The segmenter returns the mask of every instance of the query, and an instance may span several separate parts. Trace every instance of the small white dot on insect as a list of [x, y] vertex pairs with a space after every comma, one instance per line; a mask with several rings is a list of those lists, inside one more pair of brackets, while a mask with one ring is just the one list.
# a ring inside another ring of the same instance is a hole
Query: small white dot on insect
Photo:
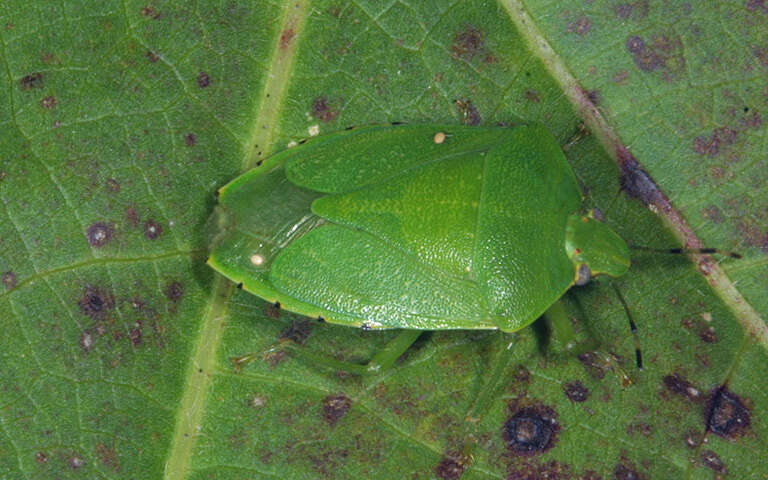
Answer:
[[258, 254], [254, 254], [250, 256], [250, 261], [254, 266], [259, 266], [263, 264], [265, 260], [263, 256]]
[[447, 135], [443, 132], [438, 132], [434, 135], [433, 140], [435, 144], [442, 144], [445, 140]]

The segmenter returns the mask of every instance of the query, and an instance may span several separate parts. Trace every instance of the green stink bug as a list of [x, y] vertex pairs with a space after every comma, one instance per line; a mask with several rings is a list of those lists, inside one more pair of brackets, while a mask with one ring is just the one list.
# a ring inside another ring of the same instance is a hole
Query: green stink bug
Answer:
[[498, 329], [509, 333], [527, 326], [551, 307], [572, 285], [584, 283], [596, 275], [621, 276], [630, 265], [628, 245], [605, 224], [581, 212], [582, 197], [574, 174], [554, 137], [540, 124], [512, 128], [420, 125], [365, 126], [315, 138], [271, 157], [265, 165], [242, 174], [219, 190], [218, 232], [207, 264], [247, 291], [290, 311], [339, 324], [367, 328], [396, 328], [409, 330], [397, 348], [404, 351], [421, 330], [460, 329]]

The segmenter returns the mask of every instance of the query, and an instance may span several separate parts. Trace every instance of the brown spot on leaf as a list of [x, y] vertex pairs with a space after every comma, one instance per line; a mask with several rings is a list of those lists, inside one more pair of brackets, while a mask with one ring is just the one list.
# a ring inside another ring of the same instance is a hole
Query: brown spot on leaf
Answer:
[[333, 426], [346, 415], [350, 408], [352, 403], [351, 399], [342, 393], [343, 394], [330, 395], [324, 398], [323, 403], [323, 418], [329, 425]]
[[645, 480], [646, 476], [639, 473], [631, 463], [626, 461], [616, 465], [613, 471], [613, 476], [615, 480]]
[[1, 280], [3, 285], [6, 290], [11, 290], [15, 288], [18, 282], [18, 278], [16, 274], [12, 271], [7, 271], [2, 274]]
[[35, 453], [35, 460], [38, 464], [42, 464], [47, 463], [48, 459], [47, 455], [44, 452], [40, 451]]
[[279, 47], [283, 49], [287, 48], [293, 40], [295, 36], [295, 32], [291, 27], [287, 28], [281, 33]]
[[128, 207], [125, 211], [126, 220], [131, 227], [137, 227], [139, 223], [140, 219], [138, 213], [134, 207]]
[[197, 83], [200, 88], [205, 88], [209, 86], [211, 82], [211, 79], [207, 72], [200, 71], [197, 77]]
[[39, 72], [36, 72], [25, 76], [21, 78], [20, 83], [20, 87], [22, 91], [28, 91], [34, 89], [38, 89], [43, 87], [43, 74]]
[[574, 475], [574, 473], [569, 465], [552, 460], [545, 462], [539, 462], [528, 459], [516, 459], [518, 460], [509, 466], [507, 480], [570, 480], [574, 479], [583, 480], [601, 480], [601, 477], [593, 471], [586, 471], [579, 475]]
[[587, 400], [590, 396], [590, 392], [588, 388], [584, 386], [580, 380], [574, 380], [576, 381], [569, 382], [563, 385], [563, 391], [570, 401], [579, 403]]
[[552, 448], [557, 442], [557, 435], [560, 430], [557, 413], [553, 408], [540, 404], [532, 404], [519, 406], [519, 401], [514, 401], [509, 407], [512, 413], [503, 426], [502, 435], [510, 452], [520, 456], [532, 456], [540, 454]]
[[591, 27], [591, 22], [589, 18], [585, 15], [581, 15], [575, 20], [569, 23], [567, 29], [568, 32], [577, 34], [578, 35], [584, 35], [588, 33]]
[[144, 233], [145, 237], [151, 240], [158, 238], [163, 232], [163, 228], [161, 224], [149, 218], [144, 224]]
[[646, 18], [649, 12], [649, 4], [648, 0], [639, 0], [634, 2], [629, 2], [616, 5], [614, 9], [616, 16], [623, 20], [633, 19], [634, 20], [640, 20]]
[[98, 443], [94, 449], [95, 454], [99, 459], [103, 465], [115, 471], [119, 471], [120, 467], [119, 460], [116, 452], [113, 448], [106, 445], [102, 443]]
[[627, 39], [626, 44], [626, 49], [632, 54], [635, 65], [641, 70], [645, 72], [664, 71], [664, 79], [670, 81], [685, 70], [685, 58], [683, 54], [682, 43], [678, 38], [671, 38], [666, 35], [661, 34], [653, 36], [648, 43], [641, 36], [632, 36]]
[[601, 94], [599, 90], [590, 90], [585, 92], [587, 97], [595, 106], [599, 106], [602, 102], [602, 98]]
[[154, 63], [155, 63], [161, 58], [155, 52], [151, 51], [147, 51], [145, 55], [149, 62]]
[[110, 178], [106, 180], [105, 184], [108, 190], [112, 193], [116, 193], [120, 192], [121, 188], [120, 184], [117, 180], [113, 178]]
[[295, 343], [303, 346], [311, 333], [312, 329], [312, 324], [310, 320], [301, 320], [297, 321], [293, 320], [288, 327], [285, 328], [280, 334], [279, 338], [282, 340], [289, 340], [295, 342]]
[[113, 228], [108, 224], [101, 222], [97, 222], [89, 225], [87, 232], [87, 238], [90, 245], [97, 248], [106, 245], [111, 239], [113, 235]]
[[164, 292], [165, 296], [171, 301], [175, 303], [180, 301], [184, 294], [184, 286], [181, 282], [175, 281], [166, 285]]
[[687, 447], [693, 449], [697, 448], [701, 444], [702, 440], [702, 434], [694, 429], [689, 429], [684, 439]]
[[653, 204], [663, 201], [663, 195], [649, 175], [638, 163], [632, 154], [623, 146], [617, 146], [617, 153], [619, 164], [621, 170], [620, 181], [620, 187], [629, 197], [639, 199], [645, 206]]
[[751, 413], [743, 401], [739, 396], [728, 390], [726, 386], [714, 388], [709, 396], [706, 407], [704, 411], [704, 419], [707, 430], [721, 437], [729, 439], [735, 439], [743, 435], [748, 429], [751, 423]]
[[141, 9], [141, 15], [147, 17], [154, 19], [156, 19], [160, 18], [161, 14], [160, 12], [155, 11], [155, 9], [151, 6], [146, 6]]
[[443, 480], [456, 480], [460, 478], [466, 468], [466, 464], [464, 462], [457, 459], [458, 455], [447, 455], [439, 462], [435, 470], [436, 475]]
[[632, 435], [636, 433], [639, 433], [646, 437], [650, 436], [653, 430], [650, 424], [640, 422], [638, 423], [633, 423], [627, 426], [626, 431], [628, 435]]
[[477, 126], [482, 122], [482, 118], [478, 110], [471, 100], [455, 100], [455, 104], [461, 118], [461, 123], [465, 125]]
[[330, 106], [328, 101], [326, 97], [321, 96], [314, 99], [312, 106], [312, 111], [313, 117], [321, 121], [326, 123], [335, 120], [338, 116], [338, 111]]
[[78, 301], [78, 305], [81, 311], [81, 313], [96, 321], [104, 319], [108, 312], [114, 308], [115, 304], [113, 295], [109, 292], [102, 288], [97, 286], [86, 286], [81, 297]]
[[619, 85], [623, 85], [625, 83], [629, 76], [629, 72], [626, 70], [620, 70], [613, 75], [612, 80], [615, 83]]
[[702, 392], [690, 382], [677, 373], [663, 377], [662, 382], [663, 385], [666, 390], [672, 393], [686, 398], [691, 401], [696, 402], [702, 399]]
[[754, 55], [762, 66], [768, 68], [768, 48], [764, 47], [754, 47], [752, 50], [753, 55]]
[[129, 332], [129, 339], [133, 347], [139, 347], [143, 342], [142, 321], [137, 321], [134, 326]]
[[737, 132], [729, 127], [726, 127], [715, 128], [710, 136], [699, 136], [694, 139], [693, 148], [694, 152], [700, 155], [707, 155], [712, 157], [716, 156], [720, 152], [721, 146], [725, 146], [732, 145], [735, 141]]
[[725, 474], [727, 473], [727, 469], [725, 465], [718, 455], [711, 450], [708, 449], [701, 452], [700, 458], [703, 465], [708, 468], [718, 473]]
[[527, 100], [534, 103], [540, 103], [540, 98], [538, 94], [535, 90], [526, 90], [524, 94], [526, 99]]
[[724, 221], [724, 217], [722, 213], [718, 207], [714, 205], [710, 205], [703, 210], [703, 216], [709, 220], [716, 224], [720, 224]]
[[41, 101], [41, 106], [46, 109], [50, 110], [54, 108], [57, 104], [57, 101], [55, 97], [49, 95], [49, 96], [44, 97]]
[[760, 10], [764, 13], [768, 13], [768, 6], [766, 6], [766, 0], [748, 0], [746, 6], [747, 10], [751, 11], [755, 11]]
[[281, 305], [278, 301], [273, 304], [266, 305], [265, 312], [269, 318], [278, 319], [281, 317]]
[[85, 465], [86, 462], [83, 458], [76, 454], [73, 455], [67, 459], [67, 462], [70, 468], [74, 470], [77, 470]]
[[193, 133], [189, 133], [185, 135], [184, 139], [187, 146], [194, 146], [196, 143], [196, 135]]
[[455, 35], [451, 48], [452, 56], [457, 59], [470, 60], [476, 55], [484, 50], [484, 33], [477, 28], [471, 25], [466, 25], [464, 29]]

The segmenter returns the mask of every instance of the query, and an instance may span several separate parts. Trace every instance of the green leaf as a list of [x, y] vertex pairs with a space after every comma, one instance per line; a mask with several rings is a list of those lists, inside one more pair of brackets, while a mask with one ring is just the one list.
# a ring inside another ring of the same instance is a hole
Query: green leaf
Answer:
[[[535, 478], [548, 475], [620, 478], [707, 478], [727, 472], [730, 478], [764, 478], [767, 441], [765, 286], [768, 279], [765, 127], [768, 13], [762, 2], [659, 2], [647, 0], [572, 2], [506, 1], [497, 2], [224, 2], [12, 2], [0, 8], [0, 73], [7, 87], [0, 91], [0, 326], [0, 478], [458, 478]], [[329, 133], [351, 125], [384, 122], [494, 124], [542, 121], [564, 145], [583, 121], [594, 134], [566, 146], [591, 205], [630, 243], [655, 247], [679, 246], [680, 239], [740, 251], [746, 258], [711, 261], [639, 254], [619, 285], [638, 325], [647, 369], [634, 370], [632, 337], [621, 305], [607, 284], [593, 284], [567, 294], [566, 303], [581, 338], [595, 337], [634, 380], [624, 389], [605, 354], [570, 356], [547, 344], [546, 325], [537, 324], [516, 336], [464, 331], [428, 334], [392, 370], [367, 379], [335, 374], [288, 355], [260, 356], [284, 335], [300, 340], [307, 351], [349, 361], [365, 361], [394, 335], [305, 322], [239, 291], [204, 265], [216, 189], [249, 167], [309, 135]], [[252, 352], [260, 359], [236, 373], [229, 358]], [[465, 447], [473, 449], [471, 466], [458, 463]], [[547, 437], [523, 435], [537, 424]]]

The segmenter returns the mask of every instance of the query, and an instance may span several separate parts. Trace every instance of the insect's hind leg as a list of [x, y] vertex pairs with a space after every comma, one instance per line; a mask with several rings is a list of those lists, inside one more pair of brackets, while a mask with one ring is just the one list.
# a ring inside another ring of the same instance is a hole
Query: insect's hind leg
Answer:
[[403, 330], [390, 341], [365, 364], [360, 364], [349, 362], [339, 361], [328, 355], [311, 352], [297, 343], [289, 339], [283, 339], [260, 354], [252, 353], [231, 359], [237, 371], [245, 365], [261, 358], [267, 358], [285, 351], [306, 362], [320, 367], [338, 371], [342, 371], [358, 375], [365, 375], [374, 374], [391, 368], [400, 356], [407, 351], [424, 331], [418, 330]]

